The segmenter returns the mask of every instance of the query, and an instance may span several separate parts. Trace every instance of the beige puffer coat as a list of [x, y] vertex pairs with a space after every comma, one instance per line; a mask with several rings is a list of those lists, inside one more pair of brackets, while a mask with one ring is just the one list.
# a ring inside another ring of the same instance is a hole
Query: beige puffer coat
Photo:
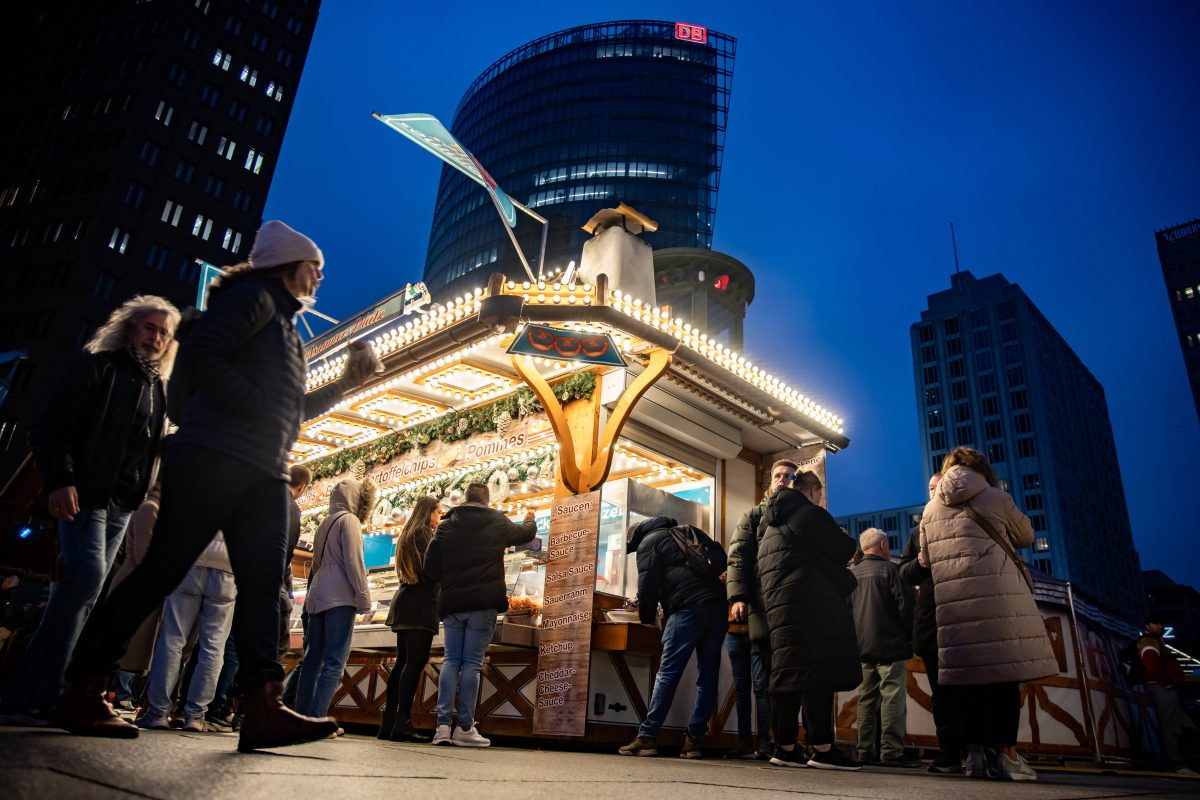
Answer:
[[978, 515], [990, 521], [999, 535], [1007, 535], [1014, 550], [1030, 545], [1034, 539], [1030, 522], [1004, 490], [990, 486], [980, 474], [963, 466], [954, 466], [944, 474], [930, 503], [926, 506], [921, 524], [921, 549], [927, 564], [931, 566], [935, 588], [939, 674], [939, 682], [946, 685], [977, 685], [1031, 680], [1057, 674], [1058, 668], [1043, 621], [1033, 597], [1017, 567], [991, 537], [968, 516], [963, 506], [969, 501]]

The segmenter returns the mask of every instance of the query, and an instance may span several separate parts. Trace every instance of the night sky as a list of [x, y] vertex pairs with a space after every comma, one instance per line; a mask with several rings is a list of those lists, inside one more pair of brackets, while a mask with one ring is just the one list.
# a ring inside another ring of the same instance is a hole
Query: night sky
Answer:
[[1024, 289], [1106, 389], [1137, 549], [1144, 568], [1160, 568], [1177, 580], [1200, 586], [1196, 489], [1200, 435], [1155, 248], [1154, 231], [1200, 216], [1200, 4], [1193, 2], [1033, 2], [790, 4], [621, 2], [605, 3], [603, 12], [568, 3], [464, 3], [447, 5], [327, 0], [322, 10], [265, 211], [316, 238], [329, 263], [317, 308], [340, 319], [421, 277], [441, 163], [370, 117], [371, 113], [431, 112], [449, 125], [462, 92], [483, 69], [512, 49], [543, 34], [580, 24], [623, 19], [657, 19], [701, 24], [739, 39], [713, 247], [745, 261], [757, 275], [757, 297], [747, 313], [746, 356], [844, 417], [851, 446], [830, 460], [830, 511], [843, 514], [922, 502], [925, 496], [908, 330], [932, 293], [947, 288], [954, 265], [947, 223], [955, 221], [961, 265], [981, 277], [998, 271]]

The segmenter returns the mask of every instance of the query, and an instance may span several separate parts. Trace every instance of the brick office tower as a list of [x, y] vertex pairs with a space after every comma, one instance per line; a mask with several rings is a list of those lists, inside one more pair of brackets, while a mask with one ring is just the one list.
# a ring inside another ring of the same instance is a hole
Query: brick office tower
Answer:
[[[0, 14], [0, 61], [4, 77], [0, 95], [6, 123], [0, 127], [0, 351], [23, 349], [30, 357], [16, 370], [13, 390], [0, 410], [0, 487], [5, 486], [25, 459], [28, 426], [64, 368], [113, 308], [138, 292], [164, 295], [182, 308], [195, 303], [200, 259], [219, 265], [244, 261], [258, 227], [318, 15], [319, 0], [220, 2], [216, 0], [129, 1], [122, 3], [8, 3]], [[5, 494], [26, 506], [0, 508], [5, 533], [15, 517], [28, 515], [28, 483], [23, 491], [14, 481]]]
[[928, 308], [911, 330], [916, 396], [926, 480], [939, 468], [946, 453], [955, 446], [969, 446], [985, 453], [1004, 487], [1031, 520], [1036, 540], [1023, 554], [1031, 565], [1073, 585], [1106, 608], [1139, 623], [1146, 608], [1138, 555], [1135, 550], [1104, 389], [1061, 336], [1019, 286], [998, 274], [978, 279], [966, 270], [951, 276], [951, 288], [928, 296]]
[[1186, 369], [1198, 416], [1200, 418], [1200, 219], [1156, 232], [1157, 249], [1182, 351]]

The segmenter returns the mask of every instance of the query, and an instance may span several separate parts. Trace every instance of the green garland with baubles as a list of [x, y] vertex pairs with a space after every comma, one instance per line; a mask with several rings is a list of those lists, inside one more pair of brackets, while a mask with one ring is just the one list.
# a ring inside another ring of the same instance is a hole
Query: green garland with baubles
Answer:
[[[447, 442], [465, 439], [475, 434], [495, 431], [504, 436], [513, 420], [545, 410], [531, 390], [523, 387], [514, 393], [490, 404], [448, 413], [436, 419], [394, 432], [365, 445], [340, 451], [307, 463], [314, 479], [319, 480], [348, 472], [356, 462], [362, 461], [366, 468], [385, 463], [402, 454], [423, 447], [436, 440]], [[555, 393], [563, 403], [592, 397], [597, 380], [591, 370], [582, 370], [552, 384]]]

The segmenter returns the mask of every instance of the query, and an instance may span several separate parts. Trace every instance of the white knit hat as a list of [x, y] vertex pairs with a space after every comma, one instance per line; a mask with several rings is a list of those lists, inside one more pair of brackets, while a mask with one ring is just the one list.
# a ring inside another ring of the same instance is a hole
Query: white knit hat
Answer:
[[320, 270], [324, 264], [323, 254], [320, 249], [311, 239], [278, 220], [273, 220], [265, 222], [258, 232], [249, 256], [249, 260], [253, 268], [267, 268], [302, 261], [316, 261]]

